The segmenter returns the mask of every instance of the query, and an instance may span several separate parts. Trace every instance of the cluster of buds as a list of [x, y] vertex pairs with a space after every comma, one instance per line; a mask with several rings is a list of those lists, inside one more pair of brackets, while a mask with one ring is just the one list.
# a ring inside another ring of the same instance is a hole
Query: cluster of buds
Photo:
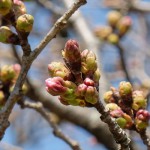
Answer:
[[145, 97], [143, 92], [141, 91], [134, 91], [131, 84], [128, 82], [122, 81], [122, 83], [121, 81], [118, 89], [112, 87], [110, 91], [106, 92], [104, 95], [104, 100], [106, 103], [106, 108], [108, 108], [110, 112], [110, 114], [122, 128], [139, 131], [144, 130], [147, 128], [149, 119], [150, 119], [150, 114], [146, 109], [147, 104], [147, 100]]
[[33, 16], [29, 14], [27, 14], [26, 8], [24, 4], [21, 0], [0, 0], [0, 14], [2, 15], [2, 19], [6, 22], [7, 26], [1, 26], [0, 29], [0, 42], [9, 44], [9, 43], [17, 45], [19, 45], [19, 39], [17, 34], [13, 33], [13, 31], [11, 31], [10, 25], [14, 26], [18, 34], [22, 34], [23, 35], [28, 36], [31, 31], [33, 26], [34, 20]]
[[132, 21], [130, 17], [128, 16], [122, 16], [120, 12], [116, 11], [112, 11], [108, 14], [107, 18], [108, 24], [108, 26], [105, 26], [96, 28], [95, 33], [96, 36], [102, 40], [106, 41], [112, 44], [116, 44], [118, 43], [120, 38], [124, 36], [129, 30], [132, 24]]
[[98, 94], [98, 89], [100, 76], [100, 72], [97, 66], [96, 58], [95, 54], [91, 51], [86, 49], [81, 52], [78, 43], [74, 40], [68, 40], [65, 45], [64, 51], [63, 49], [62, 52], [62, 56], [64, 60], [65, 63], [57, 62], [52, 62], [52, 63], [48, 65], [48, 68], [49, 74], [51, 78], [49, 78], [45, 81], [46, 85], [46, 89], [51, 95], [55, 96], [59, 96], [59, 99], [62, 104], [67, 105], [80, 106], [82, 107], [87, 106], [91, 106], [97, 103], [99, 95]]
[[[16, 82], [16, 78], [17, 79], [20, 72], [21, 67], [20, 66], [19, 64], [15, 64], [13, 65], [6, 65], [0, 68], [0, 108], [2, 108], [5, 104], [8, 97], [12, 91]], [[27, 87], [25, 83], [22, 88], [23, 93], [25, 94], [27, 91]]]

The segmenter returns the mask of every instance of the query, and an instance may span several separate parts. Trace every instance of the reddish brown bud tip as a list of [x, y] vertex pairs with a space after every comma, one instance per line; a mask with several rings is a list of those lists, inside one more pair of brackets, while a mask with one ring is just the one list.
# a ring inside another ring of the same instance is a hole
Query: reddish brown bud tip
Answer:
[[84, 80], [84, 84], [88, 86], [94, 86], [94, 81], [89, 78], [87, 78]]

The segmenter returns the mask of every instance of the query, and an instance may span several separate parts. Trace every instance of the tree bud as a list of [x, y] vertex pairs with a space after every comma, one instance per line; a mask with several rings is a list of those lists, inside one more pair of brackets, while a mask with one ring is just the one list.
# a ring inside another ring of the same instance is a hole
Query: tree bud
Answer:
[[95, 54], [91, 51], [87, 50], [84, 50], [81, 54], [81, 62], [82, 60], [81, 65], [81, 69], [82, 73], [84, 73], [86, 75], [93, 75], [94, 73], [97, 69], [97, 65], [96, 58]]
[[29, 14], [23, 14], [25, 15], [21, 15], [20, 18], [19, 16], [16, 23], [16, 27], [18, 31], [23, 32], [31, 32], [33, 26], [34, 20], [33, 16]]
[[8, 82], [12, 81], [15, 77], [15, 75], [16, 75], [14, 70], [13, 67], [14, 66], [10, 66], [6, 65], [2, 67], [0, 73], [0, 77], [1, 81], [5, 83]]
[[89, 78], [87, 78], [84, 80], [84, 84], [88, 86], [94, 86], [94, 81]]
[[117, 44], [119, 42], [119, 38], [117, 34], [116, 34], [113, 33], [109, 35], [107, 39], [108, 42], [112, 44]]
[[79, 96], [84, 96], [88, 86], [84, 84], [80, 84], [80, 86], [79, 84], [76, 90], [76, 95]]
[[106, 40], [108, 37], [112, 32], [112, 28], [109, 26], [102, 26], [104, 27], [99, 27], [96, 29], [95, 30], [95, 35], [101, 39], [99, 40]]
[[123, 111], [121, 109], [118, 109], [111, 111], [110, 114], [113, 118], [118, 118], [123, 116]]
[[22, 15], [25, 14], [26, 14], [26, 8], [23, 2], [19, 0], [14, 0], [13, 3], [13, 7], [16, 18], [17, 18]]
[[100, 71], [97, 67], [97, 70], [94, 72], [93, 77], [93, 81], [96, 83], [98, 83], [100, 79], [101, 73], [100, 75]]
[[136, 118], [143, 121], [147, 121], [148, 122], [150, 118], [150, 114], [147, 110], [142, 109], [138, 110], [138, 112], [136, 114]]
[[10, 29], [9, 27], [5, 26], [1, 26], [0, 29], [0, 42], [5, 43], [9, 43], [9, 41], [10, 37], [14, 34]]
[[58, 76], [64, 79], [65, 80], [70, 80], [72, 77], [71, 72], [69, 70], [63, 63], [59, 62], [52, 62], [52, 63], [48, 65], [48, 70], [51, 77], [55, 77]]
[[67, 88], [63, 86], [64, 80], [60, 77], [56, 77], [52, 78], [48, 78], [46, 81], [45, 79], [46, 89], [51, 95], [55, 96], [65, 94], [67, 90]]
[[137, 110], [141, 109], [142, 108], [146, 108], [147, 104], [147, 100], [145, 99], [144, 94], [142, 91], [134, 91], [132, 95], [133, 101], [132, 105], [132, 109]]
[[127, 34], [127, 32], [130, 28], [132, 24], [132, 21], [130, 17], [128, 16], [124, 16], [126, 17], [121, 18], [119, 22], [118, 23], [117, 28], [120, 36], [123, 36], [126, 32]]
[[122, 81], [121, 83], [120, 81], [119, 88], [119, 93], [121, 97], [128, 97], [129, 95], [129, 98], [132, 94], [132, 85], [128, 82]]
[[80, 72], [81, 66], [81, 54], [78, 43], [74, 40], [68, 40], [65, 45], [65, 46], [64, 50], [62, 50], [62, 55], [66, 62], [66, 63], [70, 69], [74, 72]]
[[115, 99], [113, 97], [113, 92], [111, 91], [107, 91], [109, 92], [105, 92], [103, 97], [104, 97], [105, 104], [106, 103], [114, 103], [115, 101]]
[[117, 24], [121, 17], [121, 13], [117, 11], [111, 11], [110, 13], [109, 11], [107, 18], [108, 22], [112, 27], [116, 27]]
[[88, 86], [86, 91], [85, 94], [85, 101], [92, 104], [96, 104], [98, 100], [98, 93], [95, 87], [92, 86]]
[[135, 121], [135, 123], [137, 130], [145, 130], [148, 126], [148, 122], [147, 121], [143, 121], [139, 119], [136, 118]]
[[12, 6], [12, 0], [0, 0], [0, 14], [4, 15], [3, 16], [7, 15], [10, 11]]
[[3, 91], [0, 91], [0, 107], [4, 105], [5, 101], [5, 96]]
[[107, 105], [106, 103], [106, 108], [110, 110], [111, 111], [112, 111], [116, 110], [121, 109], [117, 104], [113, 103], [108, 103]]
[[124, 117], [120, 117], [116, 119], [116, 121], [120, 127], [124, 129], [126, 127], [127, 123], [126, 119], [122, 118]]

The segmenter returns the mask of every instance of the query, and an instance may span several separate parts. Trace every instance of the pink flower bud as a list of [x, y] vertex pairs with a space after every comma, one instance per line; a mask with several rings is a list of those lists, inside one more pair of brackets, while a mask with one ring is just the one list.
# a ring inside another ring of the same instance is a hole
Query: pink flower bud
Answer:
[[118, 118], [123, 116], [123, 111], [121, 109], [118, 109], [111, 111], [110, 114], [113, 118]]
[[56, 77], [52, 78], [48, 78], [46, 81], [45, 79], [46, 89], [51, 95], [55, 96], [63, 94], [65, 94], [65, 93], [67, 90], [67, 88], [63, 86], [64, 80], [60, 77]]
[[84, 80], [84, 84], [88, 86], [94, 86], [94, 81], [89, 78], [87, 78]]
[[74, 72], [79, 72], [81, 68], [81, 54], [78, 43], [74, 40], [68, 40], [65, 45], [65, 47], [63, 51], [62, 50], [62, 55], [66, 62], [69, 68]]
[[76, 95], [79, 96], [84, 96], [87, 89], [87, 85], [83, 84], [81, 84], [77, 87], [76, 91]]
[[147, 110], [141, 109], [136, 113], [136, 118], [143, 121], [149, 121], [150, 117], [150, 114]]

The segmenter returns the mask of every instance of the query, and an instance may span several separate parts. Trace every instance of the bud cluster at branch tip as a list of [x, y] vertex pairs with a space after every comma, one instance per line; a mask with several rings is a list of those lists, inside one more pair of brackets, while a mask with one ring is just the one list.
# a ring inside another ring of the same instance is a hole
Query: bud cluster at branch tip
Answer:
[[[15, 84], [20, 72], [21, 68], [22, 67], [18, 64], [13, 64], [15, 65], [5, 65], [0, 68], [0, 108], [2, 108], [5, 104], [7, 100], [7, 99], [12, 91], [13, 91], [14, 87]], [[22, 93], [24, 94], [26, 93], [28, 89], [26, 84], [24, 84], [22, 88]]]
[[132, 23], [132, 19], [128, 16], [122, 16], [120, 12], [118, 11], [112, 11], [108, 13], [107, 18], [108, 26], [101, 26], [96, 28], [95, 31], [94, 30], [96, 36], [101, 40], [106, 41], [112, 44], [117, 44], [122, 37], [128, 32], [131, 27]]
[[45, 81], [46, 87], [47, 92], [54, 96], [59, 96], [59, 99], [62, 104], [67, 105], [80, 106], [82, 107], [87, 106], [91, 106], [97, 103], [99, 95], [98, 90], [100, 76], [100, 72], [97, 66], [96, 58], [95, 54], [91, 51], [86, 49], [81, 52], [78, 43], [74, 40], [68, 40], [65, 45], [64, 51], [63, 49], [62, 52], [62, 56], [64, 60], [65, 64], [64, 64], [60, 62], [52, 62], [52, 63], [48, 65], [48, 68], [49, 74], [51, 78], [49, 78]]
[[104, 95], [104, 100], [106, 103], [106, 108], [109, 109], [110, 113], [110, 114], [116, 121], [120, 126], [122, 128], [139, 131], [144, 130], [148, 127], [148, 122], [150, 118], [150, 113], [146, 110], [147, 104], [147, 100], [145, 97], [143, 92], [141, 91], [134, 91], [131, 84], [128, 82], [123, 81], [121, 82], [120, 82], [118, 90], [113, 87], [112, 86], [111, 91], [106, 92]]
[[[34, 17], [31, 15], [27, 13], [26, 7], [23, 1], [19, 0], [0, 0], [0, 15], [2, 15], [2, 19], [5, 20], [5, 26], [0, 27], [0, 42], [7, 44], [21, 45], [20, 37], [26, 39], [29, 34], [32, 30], [34, 21]], [[16, 31], [16, 33], [13, 33], [13, 31], [11, 31], [11, 27], [9, 26], [11, 26], [15, 27]]]

